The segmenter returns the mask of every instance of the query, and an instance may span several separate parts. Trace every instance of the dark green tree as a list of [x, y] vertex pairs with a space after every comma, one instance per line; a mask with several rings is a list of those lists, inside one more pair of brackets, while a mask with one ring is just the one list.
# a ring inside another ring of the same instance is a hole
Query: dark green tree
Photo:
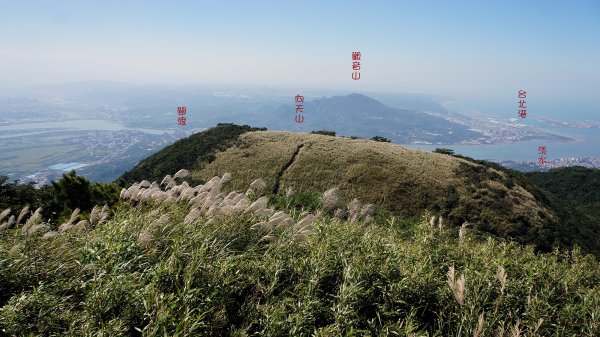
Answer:
[[75, 171], [64, 174], [60, 180], [52, 183], [55, 193], [57, 203], [62, 206], [57, 214], [61, 218], [68, 217], [73, 210], [77, 208], [84, 214], [90, 212], [95, 205], [105, 205], [112, 206], [117, 203], [119, 199], [120, 187], [115, 183], [92, 183], [83, 176], [78, 176]]
[[432, 152], [437, 153], [444, 154], [454, 156], [455, 154], [454, 150], [446, 148], [437, 148]]
[[56, 204], [54, 190], [51, 186], [43, 186], [40, 188], [36, 188], [33, 182], [25, 184], [19, 184], [19, 180], [15, 180], [9, 183], [9, 178], [5, 176], [0, 176], [0, 211], [9, 208], [12, 210], [11, 214], [18, 214], [21, 209], [28, 204], [32, 210], [42, 207], [42, 214], [43, 218], [49, 221], [56, 218], [55, 216], [57, 211], [60, 211], [61, 207]]
[[388, 139], [384, 137], [380, 136], [375, 136], [370, 139], [376, 141], [380, 142], [384, 142], [391, 143], [391, 140]]
[[76, 171], [71, 171], [71, 172], [63, 174], [62, 178], [56, 182], [53, 181], [52, 184], [56, 192], [56, 196], [59, 202], [60, 202], [64, 205], [65, 209], [72, 210], [79, 208], [82, 212], [89, 211], [93, 207], [92, 202], [92, 195], [91, 184], [84, 176], [77, 176]]
[[329, 136], [336, 136], [336, 132], [335, 131], [327, 130], [319, 130], [317, 131], [312, 131], [311, 134], [317, 134]]

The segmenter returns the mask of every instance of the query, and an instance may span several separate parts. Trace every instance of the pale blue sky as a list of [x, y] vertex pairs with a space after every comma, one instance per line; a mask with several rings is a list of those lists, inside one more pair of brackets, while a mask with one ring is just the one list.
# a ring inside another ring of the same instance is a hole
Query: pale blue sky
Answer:
[[[600, 0], [562, 1], [285, 1], [24, 1], [0, 1], [0, 85], [19, 85], [88, 80], [107, 80], [134, 83], [191, 84], [236, 84], [418, 92], [448, 95], [487, 97], [511, 95], [522, 87], [543, 97], [591, 97], [600, 94]], [[351, 52], [357, 50], [364, 54], [360, 81], [351, 81]]]

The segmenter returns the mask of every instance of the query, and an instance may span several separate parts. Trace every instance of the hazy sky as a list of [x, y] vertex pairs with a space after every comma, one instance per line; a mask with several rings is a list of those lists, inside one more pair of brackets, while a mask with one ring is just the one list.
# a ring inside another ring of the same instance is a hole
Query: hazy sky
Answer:
[[[295, 1], [124, 1], [12, 1], [0, 1], [0, 85], [6, 86], [88, 80], [107, 80], [135, 83], [194, 84], [236, 84], [420, 92], [452, 95], [497, 96], [524, 88], [543, 97], [591, 97], [600, 94], [600, 0], [522, 1]], [[351, 51], [361, 51], [363, 56], [360, 81], [351, 80]]]

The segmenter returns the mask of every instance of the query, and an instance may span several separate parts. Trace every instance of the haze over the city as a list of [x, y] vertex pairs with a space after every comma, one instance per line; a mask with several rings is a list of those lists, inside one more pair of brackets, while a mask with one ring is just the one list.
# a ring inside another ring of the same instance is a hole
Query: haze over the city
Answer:
[[[495, 100], [526, 87], [535, 99], [579, 101], [600, 92], [600, 1], [584, 1], [511, 1], [493, 2], [467, 1], [379, 1], [366, 3], [362, 1], [310, 1], [292, 2], [270, 1], [51, 1], [4, 2], [0, 14], [0, 84], [5, 87], [63, 82], [105, 80], [143, 84], [232, 84], [420, 92]], [[363, 52], [361, 82], [350, 81], [350, 51]]]

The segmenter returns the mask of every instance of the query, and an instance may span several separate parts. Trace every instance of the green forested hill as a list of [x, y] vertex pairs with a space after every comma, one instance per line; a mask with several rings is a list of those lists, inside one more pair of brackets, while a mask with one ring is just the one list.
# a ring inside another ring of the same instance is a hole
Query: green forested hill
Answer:
[[165, 175], [174, 173], [181, 168], [186, 168], [199, 167], [213, 160], [216, 152], [226, 149], [234, 144], [240, 134], [250, 131], [265, 130], [264, 128], [254, 128], [246, 125], [242, 126], [224, 123], [205, 131], [194, 134], [184, 139], [179, 140], [138, 163], [133, 169], [123, 174], [117, 181], [121, 185], [129, 185], [135, 181], [148, 180], [161, 180]]
[[567, 167], [569, 168], [552, 169], [547, 172], [533, 172], [525, 174], [541, 188], [549, 192], [571, 208], [576, 210], [592, 219], [600, 224], [600, 169], [594, 169], [582, 167]]

